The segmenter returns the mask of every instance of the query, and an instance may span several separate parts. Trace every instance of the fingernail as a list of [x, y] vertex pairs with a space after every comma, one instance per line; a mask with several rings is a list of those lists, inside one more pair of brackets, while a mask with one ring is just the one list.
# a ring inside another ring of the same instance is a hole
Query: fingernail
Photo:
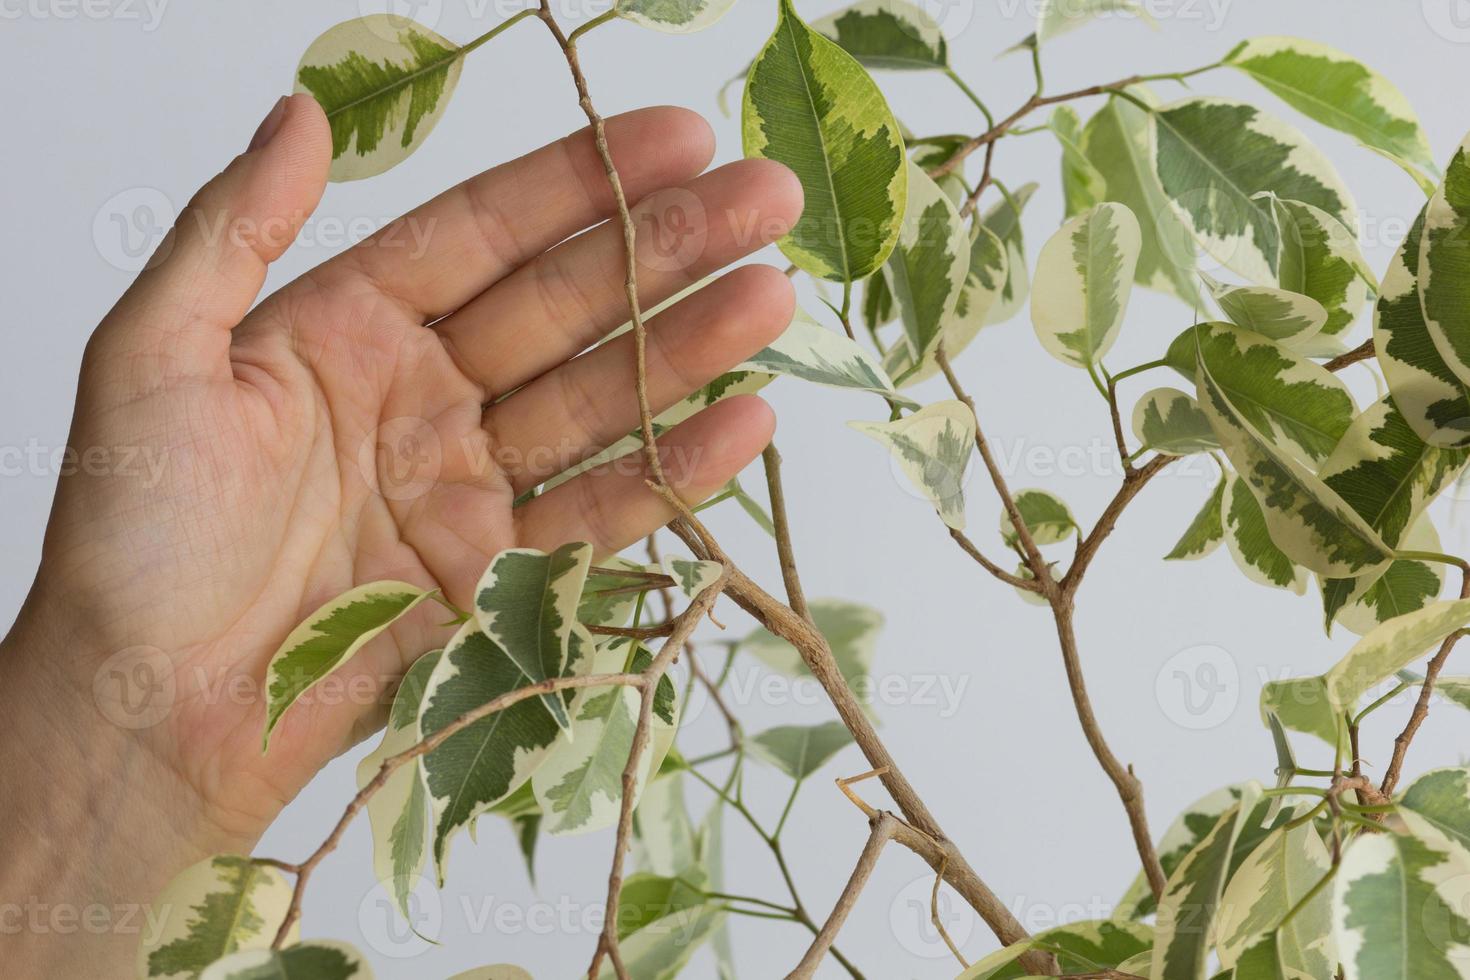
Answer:
[[250, 142], [246, 152], [252, 152], [265, 146], [277, 132], [284, 117], [288, 97], [282, 96], [276, 102], [270, 111], [261, 122]]

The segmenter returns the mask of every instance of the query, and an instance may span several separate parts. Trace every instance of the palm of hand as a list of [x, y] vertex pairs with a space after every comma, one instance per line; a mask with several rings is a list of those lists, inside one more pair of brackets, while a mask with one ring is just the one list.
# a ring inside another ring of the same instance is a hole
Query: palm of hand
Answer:
[[[412, 213], [435, 229], [428, 251], [417, 260], [361, 245], [277, 293], [240, 319], [276, 249], [194, 242], [185, 212], [169, 256], [143, 277], [94, 338], [83, 374], [72, 446], [137, 447], [156, 465], [145, 473], [106, 473], [63, 480], [36, 594], [87, 610], [91, 656], [72, 666], [79, 687], [113, 670], [121, 680], [114, 705], [106, 683], [93, 687], [99, 706], [115, 722], [122, 702], [142, 703], [151, 725], [122, 724], [225, 834], [222, 846], [247, 846], [326, 761], [377, 727], [405, 666], [444, 637], [442, 609], [424, 606], [289, 711], [262, 757], [264, 667], [284, 636], [319, 604], [359, 583], [390, 578], [441, 589], [462, 606], [489, 558], [504, 548], [590, 540], [605, 552], [625, 547], [668, 517], [626, 465], [584, 475], [518, 509], [517, 495], [633, 428], [632, 357], [626, 340], [575, 356], [621, 320], [619, 231], [605, 226], [564, 241], [609, 212], [595, 190], [600, 172], [586, 134], [480, 176]], [[649, 391], [657, 410], [763, 347], [790, 319], [790, 286], [770, 269], [738, 270], [650, 324]], [[314, 104], [293, 99], [280, 136], [239, 161], [197, 199], [195, 210], [310, 212], [325, 176], [325, 124]], [[710, 221], [708, 239], [686, 268], [648, 270], [645, 301], [655, 301], [781, 233], [800, 207], [788, 174], [745, 164], [704, 176], [676, 194], [702, 202], [705, 212], [775, 216], [763, 237], [743, 242]], [[769, 438], [769, 412], [755, 399], [735, 399], [710, 409], [666, 437], [670, 447], [692, 449], [679, 492], [693, 500], [724, 484]], [[702, 124], [674, 110], [652, 110], [613, 121], [610, 137], [631, 188], [642, 194], [694, 176], [708, 160]], [[251, 170], [292, 165], [308, 175], [265, 196], [251, 187]], [[485, 205], [526, 187], [539, 173], [561, 196]], [[619, 147], [662, 136], [624, 163]]]

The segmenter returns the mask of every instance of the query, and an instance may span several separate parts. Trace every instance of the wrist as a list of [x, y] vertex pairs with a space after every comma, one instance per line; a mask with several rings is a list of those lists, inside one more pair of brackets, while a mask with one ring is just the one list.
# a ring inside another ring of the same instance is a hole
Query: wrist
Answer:
[[212, 852], [249, 850], [255, 841], [232, 836], [213, 826], [197, 795], [162, 762], [148, 728], [129, 727], [123, 703], [107, 692], [106, 657], [93, 658], [60, 619], [23, 614], [9, 635], [0, 641], [0, 718], [5, 719], [6, 737], [0, 740], [0, 799], [6, 800], [7, 817], [0, 831], [0, 934], [9, 961], [25, 965], [18, 975], [113, 975], [121, 972], [150, 922], [158, 924], [148, 905], [177, 871]]

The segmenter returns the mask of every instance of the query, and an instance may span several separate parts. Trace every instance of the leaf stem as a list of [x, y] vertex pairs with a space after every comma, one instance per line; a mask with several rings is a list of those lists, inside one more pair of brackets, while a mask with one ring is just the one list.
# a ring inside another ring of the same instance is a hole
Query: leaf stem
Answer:
[[540, 12], [534, 8], [528, 8], [513, 15], [490, 30], [462, 46], [458, 51], [458, 56], [462, 58], [519, 22], [525, 19], [538, 16]]
[[571, 31], [568, 36], [568, 43], [574, 45], [581, 37], [600, 26], [618, 18], [616, 6], [600, 15], [589, 20]]
[[945, 74], [965, 95], [979, 110], [985, 118], [987, 127], [994, 127], [995, 123], [993, 115], [984, 102], [952, 67], [945, 67]]
[[1168, 361], [1164, 358], [1144, 363], [1117, 373], [1112, 379], [1115, 384], [1125, 379], [1152, 369], [1168, 366]]

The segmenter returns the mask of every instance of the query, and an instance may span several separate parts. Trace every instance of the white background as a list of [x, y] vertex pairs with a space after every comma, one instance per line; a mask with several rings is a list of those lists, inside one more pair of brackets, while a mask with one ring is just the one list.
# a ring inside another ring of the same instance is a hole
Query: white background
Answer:
[[[80, 353], [90, 330], [128, 282], [112, 217], [159, 199], [176, 207], [246, 144], [257, 122], [291, 81], [298, 54], [326, 27], [360, 13], [357, 1], [210, 3], [0, 0], [0, 73], [7, 95], [0, 304], [0, 512], [5, 515], [0, 624], [21, 604], [36, 565], [55, 475], [24, 463], [18, 450], [64, 446]], [[880, 705], [885, 740], [977, 870], [1032, 929], [1106, 912], [1137, 869], [1121, 807], [1085, 746], [1068, 701], [1049, 616], [989, 579], [953, 547], [933, 513], [897, 480], [881, 450], [842, 423], [882, 417], [877, 400], [782, 382], [771, 388], [808, 595], [844, 597], [882, 607], [887, 617], [875, 671], [914, 691], [942, 680], [963, 694]], [[1143, 492], [1096, 563], [1077, 610], [1083, 657], [1098, 713], [1116, 753], [1138, 767], [1156, 834], [1187, 801], [1231, 780], [1270, 777], [1273, 755], [1254, 708], [1261, 681], [1325, 668], [1348, 647], [1349, 634], [1323, 638], [1318, 600], [1249, 585], [1223, 551], [1192, 565], [1159, 561], [1208, 493], [1214, 476], [1207, 464], [1175, 467]], [[583, 918], [602, 897], [612, 834], [543, 841], [533, 888], [503, 822], [486, 819], [477, 846], [460, 839], [442, 906], [441, 944], [395, 960], [369, 866], [367, 821], [360, 819], [312, 884], [303, 931], [374, 948], [380, 977], [437, 977], [486, 962], [518, 962], [545, 979], [581, 971], [596, 939]], [[1050, 91], [1209, 63], [1247, 36], [1280, 33], [1313, 37], [1358, 55], [1397, 81], [1420, 112], [1438, 157], [1446, 160], [1470, 122], [1463, 105], [1470, 5], [1438, 2], [1154, 0], [1158, 29], [1114, 19], [1059, 39], [1045, 51]], [[330, 188], [306, 239], [272, 270], [272, 289], [341, 248], [343, 225], [377, 225], [455, 181], [581, 125], [565, 67], [544, 31], [532, 21], [470, 57], [452, 106], [422, 151], [380, 179]], [[1089, 525], [1115, 488], [1105, 410], [1084, 376], [1043, 354], [1024, 315], [981, 336], [960, 365], [1014, 486], [1044, 486], [1064, 496]], [[585, 42], [585, 65], [604, 113], [662, 101], [694, 107], [716, 122], [722, 163], [739, 156], [738, 125], [717, 112], [714, 92], [757, 51], [774, 22], [773, 0], [745, 0], [717, 27], [691, 38], [664, 37], [623, 23], [602, 28]], [[918, 859], [896, 848], [887, 853], [839, 943], [872, 978], [949, 977], [958, 971], [921, 919], [930, 877]], [[1197, 91], [1254, 99], [1304, 128], [1331, 154], [1360, 201], [1367, 257], [1381, 271], [1423, 198], [1393, 165], [1304, 120], [1241, 77], [1216, 72], [1195, 80]], [[850, 748], [806, 788], [786, 836], [795, 872], [814, 915], [826, 914], [866, 836], [863, 818], [831, 788], [830, 777], [867, 768]], [[1025, 57], [995, 57], [1027, 33], [1033, 11], [1018, 0], [970, 5], [960, 0], [947, 11], [955, 64], [999, 115], [1030, 92]], [[303, 793], [262, 843], [262, 853], [299, 860], [326, 832], [352, 788], [351, 761], [341, 760]], [[1026, 213], [1031, 257], [1060, 219], [1056, 142], [1041, 133], [1003, 142], [997, 172], [1013, 185], [1036, 178], [1045, 186]], [[979, 131], [977, 112], [938, 74], [883, 77], [894, 110], [914, 132]], [[1191, 318], [1179, 303], [1139, 294], [1109, 365], [1115, 370], [1153, 358]], [[783, 975], [810, 938], [796, 926], [740, 918], [732, 922], [742, 977]], [[784, 900], [768, 854], [730, 815], [730, 890]], [[492, 0], [430, 0], [419, 13], [449, 38], [469, 40], [505, 14]], [[723, 507], [711, 522], [748, 571], [777, 584], [769, 542], [737, 512]], [[1464, 719], [1444, 707], [1433, 713], [1410, 758], [1414, 769], [1459, 760]], [[753, 694], [742, 708], [751, 728], [826, 720], [828, 707]], [[982, 476], [970, 478], [972, 535], [995, 555], [997, 505]], [[1365, 739], [1367, 761], [1380, 771], [1407, 704], [1383, 711]], [[948, 925], [972, 960], [994, 946], [990, 935], [951, 899]], [[767, 769], [750, 778], [751, 806], [773, 822], [785, 785]], [[1467, 532], [1451, 498], [1436, 507], [1446, 550], [1466, 554]], [[708, 711], [685, 730], [686, 754], [720, 746], [723, 729]], [[1371, 375], [1357, 367], [1346, 373], [1363, 405], [1375, 397]], [[1153, 375], [1125, 386], [1129, 398], [1178, 379]], [[750, 624], [727, 602], [720, 614], [737, 636]], [[1208, 701], [1201, 656], [1225, 685]], [[687, 975], [712, 977], [712, 961], [702, 952]], [[759, 668], [743, 660], [736, 676], [747, 691]], [[834, 5], [814, 0], [799, 5], [813, 18]], [[696, 817], [709, 799], [694, 789]], [[944, 397], [932, 382], [919, 397]]]

